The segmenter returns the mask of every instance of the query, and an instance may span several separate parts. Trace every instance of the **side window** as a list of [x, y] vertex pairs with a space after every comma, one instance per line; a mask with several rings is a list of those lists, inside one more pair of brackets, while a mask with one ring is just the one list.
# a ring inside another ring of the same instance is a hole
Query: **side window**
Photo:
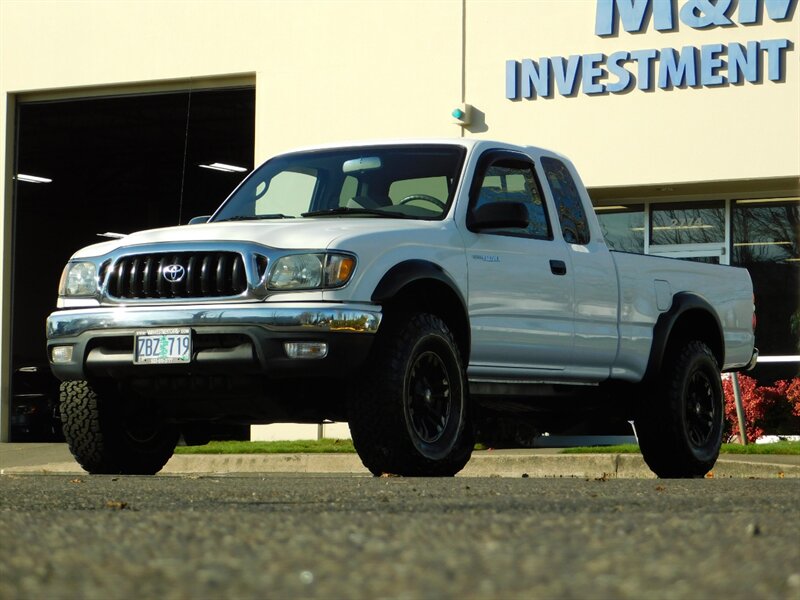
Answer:
[[492, 163], [486, 170], [473, 202], [472, 211], [490, 202], [521, 202], [527, 207], [529, 223], [526, 229], [508, 228], [485, 229], [482, 233], [502, 234], [529, 237], [540, 239], [552, 239], [545, 208], [533, 170], [533, 165], [520, 160], [502, 159]]
[[565, 164], [559, 160], [545, 156], [541, 162], [549, 185], [552, 192], [564, 240], [569, 243], [580, 244], [587, 244], [590, 239], [590, 234], [587, 219], [577, 186]]

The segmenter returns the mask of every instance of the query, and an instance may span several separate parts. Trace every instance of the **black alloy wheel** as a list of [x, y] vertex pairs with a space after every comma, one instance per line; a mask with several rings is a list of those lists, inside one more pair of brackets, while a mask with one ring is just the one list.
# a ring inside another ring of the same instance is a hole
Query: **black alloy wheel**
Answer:
[[714, 432], [714, 424], [717, 416], [713, 388], [706, 372], [699, 370], [693, 373], [689, 381], [686, 395], [685, 418], [686, 431], [690, 442], [695, 448], [701, 448], [708, 443]]
[[406, 396], [409, 419], [415, 434], [426, 444], [433, 444], [441, 438], [445, 431], [451, 410], [451, 391], [450, 376], [442, 358], [437, 354], [431, 351], [426, 351], [418, 356], [411, 368], [407, 384]]
[[373, 356], [350, 400], [348, 419], [355, 447], [364, 465], [375, 475], [386, 473], [409, 476], [452, 476], [462, 469], [471, 455], [473, 440], [465, 373], [459, 350], [452, 333], [440, 317], [425, 312], [408, 315], [394, 315], [382, 328], [376, 341]]
[[663, 478], [687, 478], [704, 477], [713, 467], [721, 449], [723, 426], [723, 397], [718, 364], [712, 352], [705, 343], [695, 340], [686, 343], [666, 358], [660, 378], [642, 390], [643, 394], [640, 412], [636, 419], [637, 436], [644, 460], [655, 474]]

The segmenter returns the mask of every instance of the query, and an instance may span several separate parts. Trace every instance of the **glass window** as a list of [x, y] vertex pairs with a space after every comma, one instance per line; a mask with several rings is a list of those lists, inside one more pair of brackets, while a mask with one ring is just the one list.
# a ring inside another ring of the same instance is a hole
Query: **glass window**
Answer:
[[[800, 354], [800, 204], [797, 200], [789, 201], [748, 201], [736, 202], [732, 208], [732, 264], [747, 268], [752, 278], [758, 322], [756, 330], [756, 344], [762, 356], [787, 355]], [[799, 372], [797, 363], [764, 363], [759, 365], [755, 373], [758, 379], [768, 381], [796, 376]]]
[[358, 195], [358, 180], [352, 176], [347, 176], [344, 181], [340, 193], [340, 206], [347, 206], [348, 201]]
[[[355, 216], [364, 218], [381, 217], [440, 219], [444, 217], [450, 204], [467, 150], [455, 145], [408, 145], [390, 146], [364, 146], [292, 153], [276, 157], [256, 169], [230, 197], [214, 217], [213, 221], [287, 217]], [[409, 201], [408, 196], [418, 197]]]
[[448, 179], [443, 176], [419, 178], [393, 181], [389, 188], [389, 196], [393, 204], [415, 204], [426, 205], [442, 206], [446, 204], [449, 191]]
[[725, 243], [725, 215], [724, 202], [697, 204], [654, 204], [651, 208], [651, 245], [664, 245], [718, 243]]
[[255, 210], [257, 215], [274, 214], [282, 214], [288, 216], [296, 217], [300, 214], [297, 210], [298, 206], [308, 206], [313, 196], [317, 181], [317, 177], [312, 174], [286, 170], [279, 173], [268, 182], [263, 181], [255, 186]]
[[550, 229], [545, 210], [536, 181], [532, 164], [516, 160], [504, 160], [500, 159], [487, 168], [478, 191], [472, 210], [491, 202], [521, 202], [527, 207], [529, 222], [527, 228], [505, 228], [483, 229], [482, 233], [504, 234], [546, 239], [551, 239]]
[[746, 264], [760, 262], [797, 262], [800, 258], [800, 202], [756, 204], [750, 201], [736, 202], [732, 216], [733, 258], [736, 264]]
[[598, 206], [597, 215], [605, 241], [609, 248], [613, 250], [640, 254], [644, 254], [644, 227], [645, 219], [644, 208], [641, 204], [612, 210], [604, 210]]
[[586, 215], [578, 189], [567, 167], [562, 161], [547, 157], [542, 159], [542, 166], [545, 172], [555, 203], [564, 240], [569, 243], [580, 244], [587, 244], [590, 240], [590, 234]]

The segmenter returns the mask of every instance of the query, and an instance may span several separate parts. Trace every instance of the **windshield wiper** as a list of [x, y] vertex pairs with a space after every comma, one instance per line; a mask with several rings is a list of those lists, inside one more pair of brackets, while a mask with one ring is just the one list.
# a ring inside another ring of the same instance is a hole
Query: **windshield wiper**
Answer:
[[336, 208], [325, 209], [307, 212], [301, 214], [302, 217], [331, 216], [347, 214], [360, 215], [368, 215], [392, 218], [408, 218], [408, 216], [400, 213], [393, 212], [382, 210], [365, 208], [347, 207], [334, 207]]
[[215, 220], [214, 222], [237, 221], [259, 220], [276, 219], [291, 218], [295, 218], [294, 216], [281, 214], [279, 213], [273, 213], [275, 214], [253, 215], [246, 216], [244, 215], [240, 215], [222, 219]]

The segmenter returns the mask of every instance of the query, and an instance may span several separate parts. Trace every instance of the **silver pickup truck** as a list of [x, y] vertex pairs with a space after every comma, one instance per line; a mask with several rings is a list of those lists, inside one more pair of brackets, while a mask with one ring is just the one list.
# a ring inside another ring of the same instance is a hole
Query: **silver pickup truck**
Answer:
[[746, 270], [608, 251], [584, 186], [569, 159], [543, 149], [479, 140], [385, 141], [309, 148], [274, 157], [253, 171], [211, 217], [199, 217], [187, 226], [146, 231], [80, 249], [66, 265], [59, 288], [58, 309], [47, 320], [48, 354], [53, 372], [61, 381], [61, 410], [65, 436], [78, 463], [92, 473], [156, 473], [170, 457], [181, 435], [187, 443], [204, 443], [215, 424], [348, 421], [358, 454], [370, 472], [433, 476], [456, 474], [468, 461], [476, 439], [491, 439], [503, 427], [523, 425], [551, 433], [607, 417], [634, 420], [645, 461], [661, 477], [702, 477], [716, 462], [723, 433], [723, 402], [719, 372], [746, 369], [756, 361], [752, 286]]

